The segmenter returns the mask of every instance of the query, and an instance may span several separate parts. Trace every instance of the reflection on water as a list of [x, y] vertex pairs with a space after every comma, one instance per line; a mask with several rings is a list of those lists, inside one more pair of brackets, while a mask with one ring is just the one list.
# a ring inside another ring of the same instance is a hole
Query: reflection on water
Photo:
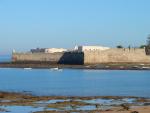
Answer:
[[33, 69], [29, 70], [19, 69], [4, 69], [0, 68], [0, 90], [3, 91], [27, 92], [29, 92], [36, 95], [49, 95], [54, 96], [52, 95], [63, 96], [104, 96], [108, 95], [115, 96], [135, 96], [146, 97], [150, 97], [150, 71], [117, 71], [89, 70], [79, 70], [65, 69], [61, 71], [53, 71], [49, 69]]

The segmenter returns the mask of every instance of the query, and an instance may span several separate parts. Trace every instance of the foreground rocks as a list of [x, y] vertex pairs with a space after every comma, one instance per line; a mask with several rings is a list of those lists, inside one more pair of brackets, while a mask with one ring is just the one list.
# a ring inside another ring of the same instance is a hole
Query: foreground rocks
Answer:
[[[129, 97], [106, 96], [102, 96], [84, 97], [73, 97], [53, 96], [35, 96], [28, 94], [22, 93], [0, 92], [0, 112], [7, 112], [9, 111], [13, 113], [13, 105], [15, 108], [15, 110], [19, 109], [20, 107], [25, 108], [27, 108], [28, 112], [37, 113], [74, 113], [72, 112], [81, 113], [150, 113], [147, 111], [150, 111], [150, 100], [149, 98]], [[8, 108], [11, 107], [11, 110]]]

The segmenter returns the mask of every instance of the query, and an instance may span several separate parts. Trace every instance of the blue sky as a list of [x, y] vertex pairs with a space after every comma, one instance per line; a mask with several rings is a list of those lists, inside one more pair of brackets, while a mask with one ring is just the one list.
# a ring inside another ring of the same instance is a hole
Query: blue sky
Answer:
[[150, 0], [0, 0], [0, 54], [5, 53], [10, 53], [12, 49], [16, 49], [18, 51], [26, 51], [31, 48], [42, 47], [57, 47], [72, 48], [76, 45], [101, 45], [114, 47], [120, 44], [126, 46], [130, 45], [133, 46], [138, 46], [142, 44], [145, 44], [146, 38], [150, 32]]

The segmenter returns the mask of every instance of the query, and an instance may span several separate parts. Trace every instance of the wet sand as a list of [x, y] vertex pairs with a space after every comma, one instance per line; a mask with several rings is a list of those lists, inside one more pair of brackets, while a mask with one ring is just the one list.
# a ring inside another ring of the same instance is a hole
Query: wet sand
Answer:
[[128, 110], [121, 110], [123, 111], [119, 110], [105, 111], [99, 113], [150, 113], [150, 106], [139, 106], [141, 107], [137, 106], [139, 107], [136, 106], [134, 107], [127, 111]]
[[[147, 107], [143, 106], [141, 107], [136, 107], [129, 110], [123, 110], [119, 109], [115, 110], [109, 110], [103, 111], [99, 110], [87, 111], [77, 111], [77, 113], [150, 113], [150, 106], [145, 106]], [[45, 111], [47, 112], [43, 111], [44, 112], [40, 111], [42, 112], [35, 112], [38, 113], [71, 113], [69, 112], [64, 112], [50, 111]]]

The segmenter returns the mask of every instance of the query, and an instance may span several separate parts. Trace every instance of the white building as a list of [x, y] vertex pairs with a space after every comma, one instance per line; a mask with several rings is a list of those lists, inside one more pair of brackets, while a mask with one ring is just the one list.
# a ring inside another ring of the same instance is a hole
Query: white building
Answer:
[[101, 51], [105, 50], [110, 49], [109, 47], [97, 46], [75, 46], [75, 50], [79, 52], [92, 51]]
[[66, 52], [67, 50], [68, 49], [60, 48], [47, 48], [46, 50], [45, 48], [45, 53], [49, 53], [62, 52]]
[[66, 52], [67, 50], [68, 49], [60, 48], [38, 48], [34, 49], [31, 49], [31, 52], [34, 53], [49, 53], [62, 52]]

